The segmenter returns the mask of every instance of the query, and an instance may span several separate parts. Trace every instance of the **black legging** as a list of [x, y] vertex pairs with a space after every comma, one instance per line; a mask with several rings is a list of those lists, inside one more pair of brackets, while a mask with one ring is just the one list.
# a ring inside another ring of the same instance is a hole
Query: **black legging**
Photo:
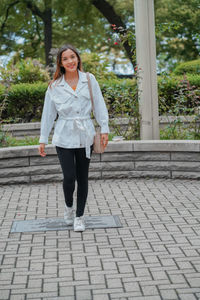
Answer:
[[89, 160], [86, 156], [85, 148], [81, 148], [69, 149], [58, 147], [56, 145], [56, 149], [61, 166], [63, 173], [64, 178], [63, 181], [63, 189], [65, 198], [65, 202], [68, 207], [73, 207], [73, 195], [75, 187], [75, 180], [77, 180], [77, 202], [76, 217], [79, 217], [83, 215], [87, 198], [88, 192], [88, 177], [90, 158]]

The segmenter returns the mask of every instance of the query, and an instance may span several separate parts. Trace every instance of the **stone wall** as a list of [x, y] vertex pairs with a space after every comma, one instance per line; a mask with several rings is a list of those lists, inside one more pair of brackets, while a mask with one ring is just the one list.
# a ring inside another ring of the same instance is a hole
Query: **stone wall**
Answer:
[[[33, 136], [31, 137], [39, 136], [40, 132], [40, 122], [35, 122], [33, 123], [29, 123], [11, 124], [7, 124], [2, 126], [3, 131], [5, 131], [17, 138], [23, 138], [26, 136]], [[159, 124], [160, 128], [164, 128], [175, 121], [178, 118], [174, 116], [160, 116], [159, 119]], [[112, 123], [119, 125], [122, 131], [124, 130], [122, 129], [126, 130], [128, 122], [129, 122], [128, 119], [124, 118], [118, 118], [116, 119], [111, 119]], [[195, 116], [181, 116], [177, 117], [179, 118], [185, 127], [190, 126], [192, 121], [193, 123], [195, 119]], [[110, 126], [110, 130], [112, 131], [112, 126]], [[197, 120], [197, 125], [200, 125], [198, 121]]]
[[[95, 179], [147, 177], [148, 178], [156, 177], [171, 178], [181, 178], [200, 179], [200, 141], [195, 141], [171, 140], [167, 141], [159, 140], [149, 141], [133, 141], [109, 142], [106, 152], [102, 154], [93, 154], [90, 166], [90, 178]], [[62, 174], [54, 146], [50, 145], [46, 146], [47, 155], [44, 159], [38, 155], [38, 146], [30, 146], [3, 148], [0, 149], [0, 184], [25, 183], [58, 181], [62, 180]]]

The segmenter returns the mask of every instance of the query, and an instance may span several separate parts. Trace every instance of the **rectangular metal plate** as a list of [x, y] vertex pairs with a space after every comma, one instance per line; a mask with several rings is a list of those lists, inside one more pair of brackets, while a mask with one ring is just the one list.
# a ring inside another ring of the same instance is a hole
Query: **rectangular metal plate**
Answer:
[[[12, 225], [11, 232], [11, 233], [20, 232], [29, 232], [48, 231], [53, 231], [68, 230], [73, 229], [73, 226], [67, 226], [64, 220], [65, 219], [53, 218], [45, 219], [30, 220], [18, 221], [14, 221]], [[86, 229], [108, 228], [122, 227], [122, 225], [119, 216], [86, 216], [85, 219]]]

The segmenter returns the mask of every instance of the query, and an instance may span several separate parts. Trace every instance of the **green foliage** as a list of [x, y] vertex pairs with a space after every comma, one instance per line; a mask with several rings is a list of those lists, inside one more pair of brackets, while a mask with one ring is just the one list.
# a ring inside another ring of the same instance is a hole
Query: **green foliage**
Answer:
[[[127, 139], [139, 139], [139, 133], [140, 127], [139, 129], [140, 120], [139, 107], [137, 89], [136, 80], [126, 79], [113, 79], [107, 81], [103, 80], [99, 81], [104, 98], [109, 112], [110, 120], [110, 125], [114, 128], [115, 134], [125, 137]], [[115, 118], [125, 118], [128, 120], [127, 125], [123, 128], [113, 120]]]
[[172, 65], [177, 61], [185, 61], [197, 59], [199, 58], [200, 30], [200, 23], [198, 20], [200, 19], [199, 0], [176, 0], [178, 1], [170, 0], [155, 0], [155, 15], [156, 19], [157, 45], [157, 50], [158, 58], [163, 60], [165, 64]]
[[179, 75], [181, 75], [186, 73], [199, 74], [200, 76], [200, 58], [199, 60], [195, 60], [181, 63], [175, 68], [174, 73], [174, 74]]
[[[74, 44], [77, 48], [82, 50], [87, 49], [100, 52], [105, 51], [109, 52], [114, 49], [118, 52], [123, 49], [107, 43], [109, 36], [113, 33], [106, 19], [92, 4], [92, 0], [54, 0], [50, 1], [32, 0], [32, 3], [40, 13], [39, 15], [43, 15], [45, 10], [45, 5], [47, 2], [51, 4], [53, 25], [53, 31], [52, 36], [54, 48], [60, 47], [63, 43], [68, 42]], [[199, 0], [154, 0], [155, 6], [156, 27], [157, 41], [157, 53], [160, 61], [165, 64], [173, 65], [175, 61], [181, 61], [195, 59], [199, 58], [200, 31], [199, 18], [200, 20]], [[44, 20], [40, 17], [32, 12], [27, 6], [28, 1], [22, 0], [17, 1], [7, 0], [1, 0], [0, 11], [0, 18], [1, 30], [0, 41], [2, 46], [0, 49], [0, 55], [6, 55], [13, 51], [17, 53], [19, 58], [30, 57], [44, 59]], [[107, 0], [117, 14], [116, 17], [121, 18], [128, 29], [133, 23], [133, 0]]]
[[5, 138], [3, 142], [1, 142], [1, 132], [0, 135], [0, 147], [4, 147], [21, 146], [34, 145], [38, 145], [39, 143], [39, 138], [37, 137], [24, 137], [24, 139], [18, 139], [8, 134], [6, 134], [6, 140]]
[[[44, 59], [44, 45], [43, 41], [44, 37], [43, 32], [44, 28], [43, 24], [38, 16], [32, 14], [31, 10], [27, 8], [27, 5], [25, 0], [14, 1], [10, 0], [1, 0], [0, 11], [0, 20], [1, 28], [0, 43], [4, 46], [0, 48], [0, 55], [6, 55], [11, 53], [11, 51], [15, 51], [19, 58], [32, 57], [37, 58], [39, 57]], [[38, 8], [41, 8], [39, 4], [44, 1], [33, 0], [33, 3], [38, 5]], [[23, 40], [23, 42], [19, 42], [19, 40]]]
[[3, 123], [2, 117], [3, 113], [5, 110], [7, 106], [7, 95], [6, 88], [2, 85], [0, 85], [0, 146], [2, 146], [6, 144], [7, 142], [7, 133], [2, 130], [2, 121]]
[[8, 138], [9, 140], [8, 134], [7, 136], [6, 132], [5, 132], [1, 129], [1, 125], [0, 127], [0, 147], [7, 147], [8, 143]]
[[159, 76], [158, 79], [159, 106], [159, 114], [161, 115], [167, 113], [176, 114], [176, 115], [184, 113], [188, 114], [192, 114], [191, 110], [200, 105], [200, 75], [196, 74], [187, 74], [184, 76], [175, 76], [173, 73], [171, 76], [167, 75]]
[[[0, 147], [5, 147], [20, 146], [37, 145], [39, 144], [39, 137], [31, 137], [27, 136], [21, 139], [16, 138], [11, 136], [12, 135], [6, 134], [5, 133], [6, 139], [3, 140], [3, 142], [1, 142], [1, 134], [3, 134], [3, 132], [0, 132]], [[113, 133], [109, 133], [109, 141], [112, 141], [112, 139], [114, 135]]]
[[97, 79], [98, 80], [105, 79], [116, 78], [116, 76], [114, 73], [110, 72], [108, 72], [109, 63], [107, 58], [101, 56], [101, 55], [94, 53], [84, 53], [80, 55], [83, 63], [83, 68], [85, 72], [89, 72], [93, 74]]
[[22, 83], [33, 83], [37, 81], [41, 81], [46, 82], [50, 80], [50, 78], [48, 72], [40, 62], [36, 60], [32, 60], [31, 58], [26, 58], [28, 59], [21, 60], [16, 62], [15, 64], [13, 60], [5, 67], [0, 67], [0, 74], [3, 83], [15, 84]]
[[6, 88], [5, 85], [1, 84], [0, 85], [0, 103], [3, 101], [5, 93]]
[[178, 77], [180, 76], [176, 77], [181, 80], [186, 79], [189, 81], [190, 85], [195, 86], [196, 86], [199, 91], [200, 89], [200, 74], [195, 74], [187, 73], [183, 76]]
[[125, 115], [127, 116], [132, 108], [132, 102], [131, 102], [136, 96], [136, 80], [134, 79], [111, 79], [109, 80], [99, 80], [99, 83], [105, 100], [107, 104], [109, 109], [109, 113], [111, 117], [111, 118], [116, 116], [114, 115], [121, 113], [122, 109], [121, 105], [125, 105], [124, 110]]
[[169, 125], [165, 128], [164, 129], [160, 129], [160, 139], [163, 140], [169, 140], [173, 139], [182, 140], [199, 140], [200, 138], [200, 133], [196, 134], [195, 131], [188, 128], [184, 128], [181, 123], [179, 125], [175, 126]]
[[47, 88], [47, 83], [39, 82], [33, 84], [27, 83], [16, 84], [11, 86], [8, 90], [7, 101], [7, 108], [3, 111], [2, 116], [3, 119], [11, 120], [16, 118], [19, 122], [28, 122], [40, 119], [43, 105], [44, 97], [45, 92]]
[[[99, 12], [95, 9], [90, 0], [70, 0], [66, 1], [62, 0], [43, 1], [37, 0], [31, 0], [32, 4], [39, 12], [40, 16], [44, 15], [47, 4], [50, 4], [52, 12], [52, 32], [53, 48], [57, 48], [66, 43], [71, 43], [79, 49], [90, 49], [91, 51], [95, 51], [99, 50], [106, 39], [107, 34], [107, 30], [105, 26], [106, 21]], [[0, 11], [0, 25], [6, 20], [5, 25], [1, 33], [0, 38], [1, 45], [5, 46], [0, 48], [0, 55], [6, 55], [13, 51], [17, 52], [19, 58], [31, 57], [35, 58], [39, 58], [44, 61], [45, 60], [44, 45], [45, 40], [44, 33], [44, 17], [42, 18], [35, 14], [28, 8], [26, 0], [13, 1], [11, 0], [1, 0]], [[7, 8], [8, 12], [7, 19], [6, 18]], [[19, 43], [22, 38], [23, 42]]]
[[[176, 76], [173, 74], [170, 76], [163, 76], [159, 78], [159, 110], [161, 115], [172, 116], [176, 118], [169, 118], [169, 125], [165, 128], [160, 130], [160, 139], [200, 139], [200, 129], [199, 125], [200, 117], [199, 111], [197, 114], [197, 110], [200, 105], [200, 75], [196, 74], [191, 74], [189, 73], [183, 76]], [[180, 116], [190, 116], [195, 115], [193, 122], [191, 122], [189, 127], [186, 128], [182, 119]]]

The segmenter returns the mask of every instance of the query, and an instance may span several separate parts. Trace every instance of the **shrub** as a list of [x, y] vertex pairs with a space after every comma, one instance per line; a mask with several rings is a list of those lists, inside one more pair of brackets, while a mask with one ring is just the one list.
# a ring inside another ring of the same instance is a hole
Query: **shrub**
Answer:
[[[134, 79], [113, 79], [111, 80], [101, 80], [99, 81], [104, 98], [108, 108], [110, 119], [110, 125], [114, 128], [115, 134], [124, 136], [127, 139], [139, 139], [139, 123], [140, 125], [139, 107], [136, 80]], [[122, 128], [121, 125], [111, 120], [114, 118], [126, 118], [128, 121], [126, 126]]]
[[[192, 108], [200, 105], [200, 75], [194, 74], [187, 74], [184, 76], [176, 76], [173, 74], [170, 76], [159, 76], [158, 79], [159, 106], [159, 113], [160, 115], [171, 112], [172, 114], [175, 109], [177, 115], [177, 111], [180, 106], [180, 101], [183, 108], [183, 105], [185, 109]], [[187, 110], [183, 112], [188, 113]], [[181, 113], [181, 111], [178, 112]]]
[[194, 74], [188, 73], [183, 76], [176, 77], [180, 80], [188, 79], [187, 80], [189, 81], [190, 85], [195, 86], [196, 86], [197, 89], [200, 90], [200, 74]]
[[1, 81], [5, 84], [9, 84], [28, 83], [33, 83], [37, 81], [48, 82], [50, 79], [48, 72], [39, 61], [35, 60], [30, 59], [32, 58], [26, 58], [28, 59], [18, 61], [15, 65], [12, 61], [5, 67], [0, 67], [0, 71]]
[[127, 116], [132, 108], [133, 103], [133, 99], [135, 99], [136, 95], [136, 80], [134, 79], [112, 79], [108, 80], [99, 80], [99, 83], [105, 100], [109, 108], [109, 112], [111, 117], [115, 117], [116, 114], [123, 113]]
[[200, 76], [200, 58], [199, 60], [195, 60], [181, 63], [175, 68], [174, 73], [174, 74], [178, 75], [182, 75], [186, 73], [190, 73], [199, 74]]
[[3, 111], [2, 116], [3, 119], [16, 119], [21, 122], [28, 122], [40, 119], [42, 110], [45, 92], [47, 88], [47, 83], [38, 82], [33, 84], [28, 83], [24, 83], [13, 85], [8, 89], [7, 100], [7, 105], [6, 110]]
[[2, 102], [5, 96], [5, 92], [6, 88], [3, 84], [0, 84], [0, 104]]

